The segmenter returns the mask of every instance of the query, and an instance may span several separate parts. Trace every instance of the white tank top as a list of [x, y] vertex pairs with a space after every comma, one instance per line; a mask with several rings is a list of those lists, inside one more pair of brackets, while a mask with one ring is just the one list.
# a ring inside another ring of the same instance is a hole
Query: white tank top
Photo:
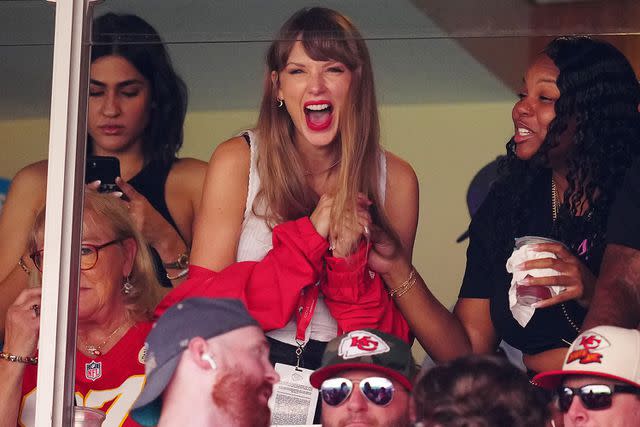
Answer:
[[[237, 252], [237, 261], [260, 261], [272, 248], [272, 232], [264, 219], [255, 215], [253, 211], [253, 204], [260, 187], [260, 179], [257, 168], [258, 148], [258, 139], [253, 131], [246, 131], [250, 140], [250, 164], [248, 192], [241, 232]], [[311, 339], [327, 342], [337, 336], [337, 324], [331, 315], [320, 293], [310, 324], [305, 333], [305, 342]], [[266, 332], [268, 336], [279, 341], [295, 346], [296, 323], [295, 315], [283, 328]], [[379, 165], [379, 192], [382, 204], [384, 203], [386, 187], [386, 155], [381, 151]], [[265, 211], [264, 203], [260, 202], [255, 210], [262, 215]]]

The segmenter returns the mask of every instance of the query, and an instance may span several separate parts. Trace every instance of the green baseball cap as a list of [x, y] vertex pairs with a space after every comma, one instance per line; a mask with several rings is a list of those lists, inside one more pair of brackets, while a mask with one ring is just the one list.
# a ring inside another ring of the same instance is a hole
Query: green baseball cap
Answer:
[[328, 343], [323, 356], [321, 367], [310, 376], [311, 385], [319, 389], [324, 381], [343, 371], [359, 369], [375, 371], [395, 380], [411, 392], [413, 387], [412, 383], [418, 370], [411, 353], [411, 348], [408, 344], [397, 337], [372, 329], [364, 329], [350, 332], [334, 339]]

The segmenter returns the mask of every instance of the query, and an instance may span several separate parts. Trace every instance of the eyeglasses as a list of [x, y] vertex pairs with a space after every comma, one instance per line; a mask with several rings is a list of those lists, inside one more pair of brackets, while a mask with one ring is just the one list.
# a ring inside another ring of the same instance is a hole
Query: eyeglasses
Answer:
[[558, 396], [558, 406], [561, 411], [567, 413], [570, 407], [574, 396], [579, 396], [584, 407], [589, 410], [600, 410], [608, 408], [612, 405], [612, 401], [614, 393], [628, 393], [640, 395], [640, 388], [629, 385], [616, 385], [592, 384], [577, 388], [573, 388], [564, 386], [559, 388], [557, 392]]
[[[82, 271], [91, 269], [97, 264], [99, 250], [111, 245], [122, 241], [124, 239], [115, 239], [101, 245], [85, 244], [81, 244], [80, 255], [80, 267]], [[40, 249], [30, 254], [30, 258], [33, 260], [34, 264], [39, 271], [42, 273], [44, 256], [44, 249]]]
[[[359, 381], [359, 388], [364, 397], [372, 403], [380, 406], [384, 406], [390, 403], [394, 394], [394, 385], [389, 379], [382, 377], [368, 377]], [[343, 403], [351, 394], [354, 385], [352, 381], [346, 378], [332, 378], [324, 381], [321, 386], [320, 391], [323, 399], [325, 403], [331, 406], [337, 406]]]

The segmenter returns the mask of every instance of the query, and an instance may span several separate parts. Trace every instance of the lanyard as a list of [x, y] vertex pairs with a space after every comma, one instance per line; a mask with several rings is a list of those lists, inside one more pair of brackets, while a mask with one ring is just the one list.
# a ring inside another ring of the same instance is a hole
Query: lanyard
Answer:
[[298, 309], [296, 315], [296, 335], [295, 339], [297, 346], [296, 351], [296, 370], [299, 370], [300, 360], [304, 350], [306, 331], [312, 319], [319, 295], [319, 286], [322, 279], [321, 277], [313, 286], [309, 286], [303, 289], [300, 296]]

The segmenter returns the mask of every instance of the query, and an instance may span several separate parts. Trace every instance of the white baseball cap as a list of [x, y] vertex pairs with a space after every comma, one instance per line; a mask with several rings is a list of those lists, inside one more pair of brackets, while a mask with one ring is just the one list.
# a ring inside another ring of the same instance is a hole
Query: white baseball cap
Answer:
[[640, 331], [633, 329], [628, 329], [612, 326], [598, 326], [582, 333], [576, 338], [567, 353], [561, 370], [545, 372], [537, 375], [532, 379], [533, 383], [547, 389], [555, 389], [560, 385], [564, 377], [571, 375], [596, 376], [624, 382], [640, 388]]

